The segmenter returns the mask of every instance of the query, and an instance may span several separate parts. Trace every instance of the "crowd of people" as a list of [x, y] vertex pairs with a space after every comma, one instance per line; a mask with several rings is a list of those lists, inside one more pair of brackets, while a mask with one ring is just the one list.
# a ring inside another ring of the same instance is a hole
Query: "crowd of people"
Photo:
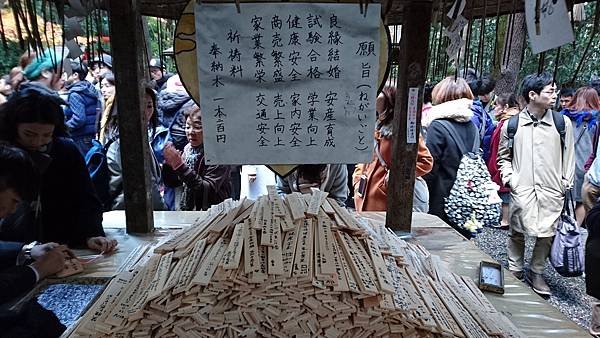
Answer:
[[[496, 227], [509, 231], [508, 251], [509, 269], [517, 278], [526, 280], [538, 294], [549, 295], [551, 291], [542, 276], [558, 218], [562, 212], [566, 191], [573, 190], [577, 221], [589, 228], [588, 262], [594, 261], [598, 223], [597, 200], [600, 195], [600, 160], [596, 160], [600, 130], [598, 126], [600, 80], [577, 89], [558, 88], [551, 75], [544, 73], [525, 76], [518, 93], [494, 93], [495, 82], [491, 77], [467, 70], [464, 77], [450, 76], [435, 84], [425, 85], [421, 135], [418, 140], [412, 210], [439, 216], [468, 239], [473, 235], [447, 217], [444, 207], [466, 149], [479, 148], [502, 201], [502, 216]], [[0, 247], [10, 246], [11, 250], [0, 259], [5, 262], [0, 285], [20, 290], [30, 288], [38, 280], [59, 270], [57, 261], [70, 253], [69, 248], [88, 248], [104, 253], [112, 252], [119, 243], [106, 237], [102, 228], [102, 212], [125, 207], [120, 147], [119, 112], [111, 55], [104, 54], [89, 60], [65, 60], [52, 49], [43, 53], [27, 53], [9, 75], [0, 78]], [[353, 165], [339, 164], [301, 165], [283, 179], [258, 166], [207, 165], [204, 157], [202, 111], [186, 91], [178, 75], [166, 73], [159, 59], [151, 59], [149, 67], [152, 80], [144, 86], [144, 110], [141, 119], [147, 127], [153, 210], [204, 210], [229, 198], [255, 197], [264, 192], [267, 184], [275, 184], [279, 193], [308, 192], [314, 187], [325, 191], [341, 205], [361, 211], [386, 211], [387, 190], [392, 158], [393, 122], [396, 105], [396, 87], [386, 86], [377, 98], [372, 162]], [[532, 257], [526, 270], [524, 259], [525, 235], [536, 239]], [[17, 271], [12, 260], [27, 250], [31, 253]], [[600, 330], [600, 308], [595, 304], [595, 312], [599, 313], [591, 329]], [[93, 167], [96, 154], [105, 160], [105, 168]], [[69, 72], [62, 72], [61, 65], [69, 64]], [[591, 266], [587, 275], [597, 279]], [[2, 302], [12, 295], [1, 293]]]

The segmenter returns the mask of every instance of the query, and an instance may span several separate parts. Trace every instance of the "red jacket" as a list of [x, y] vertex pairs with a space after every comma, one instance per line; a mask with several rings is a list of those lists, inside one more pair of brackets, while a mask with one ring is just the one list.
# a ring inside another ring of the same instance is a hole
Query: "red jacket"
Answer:
[[490, 155], [488, 161], [486, 163], [490, 174], [493, 181], [500, 186], [499, 192], [502, 193], [510, 192], [511, 190], [503, 185], [501, 178], [500, 170], [497, 165], [497, 159], [499, 143], [501, 135], [501, 131], [503, 124], [507, 121], [506, 119], [499, 121], [493, 133], [490, 145]]

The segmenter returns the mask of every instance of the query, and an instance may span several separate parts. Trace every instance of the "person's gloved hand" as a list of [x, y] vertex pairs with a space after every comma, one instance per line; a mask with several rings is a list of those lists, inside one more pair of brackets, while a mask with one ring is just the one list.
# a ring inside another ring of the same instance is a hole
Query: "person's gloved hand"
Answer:
[[181, 152], [176, 149], [171, 142], [168, 142], [165, 146], [163, 150], [163, 154], [165, 161], [165, 163], [175, 170], [179, 168], [183, 163]]
[[118, 243], [116, 240], [112, 239], [112, 240], [102, 236], [97, 236], [99, 237], [92, 237], [87, 240], [87, 245], [89, 249], [96, 250], [102, 252], [106, 254], [111, 253], [116, 247]]
[[54, 274], [63, 270], [65, 266], [65, 260], [68, 259], [71, 254], [70, 250], [64, 245], [59, 245], [46, 252], [33, 263], [30, 265], [37, 271], [40, 280], [46, 277]]

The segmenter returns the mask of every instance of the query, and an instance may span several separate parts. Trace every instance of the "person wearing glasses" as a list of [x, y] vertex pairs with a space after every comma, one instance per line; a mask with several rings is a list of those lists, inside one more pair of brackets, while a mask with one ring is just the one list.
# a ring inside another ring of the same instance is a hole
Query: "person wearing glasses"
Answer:
[[[510, 226], [508, 245], [508, 254], [509, 270], [520, 280], [523, 276], [537, 294], [548, 296], [552, 293], [542, 276], [547, 258], [549, 256], [557, 222], [563, 209], [565, 193], [573, 184], [575, 169], [575, 157], [573, 127], [568, 118], [552, 110], [557, 98], [556, 86], [552, 75], [548, 73], [527, 75], [523, 81], [521, 94], [527, 103], [526, 107], [502, 126], [497, 161], [503, 184], [511, 189]], [[535, 244], [527, 273], [524, 272], [525, 235], [535, 238]], [[517, 128], [512, 140], [509, 137], [508, 128], [514, 120], [518, 119]], [[561, 127], [564, 132], [564, 140], [559, 134]]]
[[167, 143], [163, 151], [165, 162], [163, 173], [165, 184], [170, 187], [177, 187], [183, 185], [183, 191], [180, 201], [176, 201], [179, 210], [206, 210], [213, 205], [220, 203], [231, 196], [232, 191], [230, 175], [230, 166], [224, 165], [207, 165], [205, 161], [202, 116], [200, 108], [195, 105], [183, 112], [186, 119], [185, 131], [188, 142], [182, 153], [171, 143]]

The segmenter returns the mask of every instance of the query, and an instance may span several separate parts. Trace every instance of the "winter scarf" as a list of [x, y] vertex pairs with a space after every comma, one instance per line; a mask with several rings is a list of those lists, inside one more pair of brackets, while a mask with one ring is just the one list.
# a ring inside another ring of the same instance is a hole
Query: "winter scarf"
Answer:
[[567, 108], [562, 110], [561, 113], [569, 118], [576, 123], [576, 127], [580, 127], [582, 123], [586, 121], [591, 124], [595, 124], [597, 122], [597, 118], [599, 111], [595, 110], [585, 111], [572, 111]]
[[[187, 167], [195, 171], [198, 170], [199, 162], [204, 158], [204, 153], [203, 144], [197, 147], [190, 146], [185, 148], [183, 154], [184, 162]], [[183, 187], [183, 191], [181, 200], [180, 205], [180, 210], [194, 210], [195, 204], [195, 196], [193, 188], [190, 187], [184, 183]]]

